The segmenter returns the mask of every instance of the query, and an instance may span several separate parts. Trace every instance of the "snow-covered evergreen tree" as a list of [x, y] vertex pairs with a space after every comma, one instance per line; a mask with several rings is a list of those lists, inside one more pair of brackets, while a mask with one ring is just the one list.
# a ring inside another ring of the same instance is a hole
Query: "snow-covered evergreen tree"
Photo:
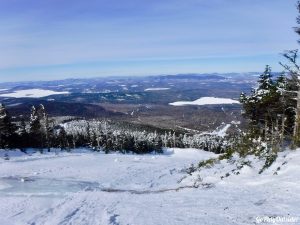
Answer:
[[45, 109], [44, 105], [40, 104], [38, 109], [37, 111], [37, 115], [41, 126], [40, 131], [42, 139], [41, 141], [42, 147], [46, 147], [50, 152], [50, 134], [49, 119]]
[[28, 141], [29, 137], [26, 127], [26, 123], [24, 118], [22, 117], [21, 116], [21, 120], [18, 132], [19, 138], [20, 144], [19, 142], [20, 146], [19, 147], [23, 150], [25, 150], [26, 147], [29, 147], [30, 143]]
[[[244, 114], [249, 120], [249, 126], [246, 137], [243, 139], [242, 143], [251, 145], [251, 141], [245, 140], [246, 138], [250, 139], [256, 143], [261, 143], [269, 148], [262, 148], [262, 149], [275, 152], [279, 150], [283, 145], [285, 143], [293, 137], [293, 129], [295, 122], [295, 107], [296, 109], [295, 93], [292, 88], [294, 84], [290, 85], [286, 76], [284, 73], [280, 74], [275, 80], [272, 76], [271, 70], [269, 66], [267, 66], [265, 72], [260, 77], [258, 81], [258, 87], [252, 91], [250, 95], [242, 93], [240, 97], [240, 101], [243, 104]], [[254, 148], [261, 149], [254, 146], [248, 146], [249, 151]]]
[[29, 133], [32, 144], [33, 147], [37, 147], [38, 148], [42, 147], [42, 139], [41, 126], [39, 116], [37, 111], [35, 107], [33, 106], [32, 105], [31, 110], [29, 126]]
[[58, 135], [59, 146], [61, 149], [62, 150], [70, 149], [69, 148], [70, 146], [68, 140], [67, 134], [63, 126], [61, 127], [60, 127]]
[[17, 143], [13, 143], [17, 140], [14, 140], [14, 137], [16, 129], [15, 125], [11, 123], [11, 118], [8, 113], [4, 105], [0, 103], [0, 147], [3, 148], [8, 148], [12, 147]]

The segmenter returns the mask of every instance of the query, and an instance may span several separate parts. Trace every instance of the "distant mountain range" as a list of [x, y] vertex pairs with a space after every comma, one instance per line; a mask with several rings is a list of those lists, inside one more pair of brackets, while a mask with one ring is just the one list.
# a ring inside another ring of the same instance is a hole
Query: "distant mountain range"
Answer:
[[[9, 82], [0, 82], [0, 89], [7, 88], [12, 88], [18, 86], [21, 88], [26, 88], [34, 86], [32, 85], [45, 86], [53, 86], [69, 84], [73, 83], [74, 84], [96, 82], [102, 81], [117, 80], [130, 80], [165, 79], [197, 79], [201, 80], [201, 79], [205, 80], [224, 79], [230, 77], [235, 78], [242, 77], [246, 77], [257, 76], [261, 73], [257, 72], [248, 72], [244, 73], [196, 73], [180, 74], [168, 75], [170, 74], [162, 75], [140, 76], [118, 76], [106, 77], [84, 78], [77, 78], [75, 79], [71, 78], [59, 80], [41, 81], [31, 81]], [[278, 72], [274, 72], [274, 76], [280, 73]]]

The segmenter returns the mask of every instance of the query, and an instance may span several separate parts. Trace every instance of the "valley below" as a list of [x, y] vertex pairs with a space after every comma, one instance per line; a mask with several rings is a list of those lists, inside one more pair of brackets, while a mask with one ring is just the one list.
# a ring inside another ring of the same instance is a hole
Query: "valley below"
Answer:
[[156, 129], [173, 130], [184, 133], [188, 129], [200, 132], [214, 130], [223, 123], [229, 123], [233, 121], [242, 121], [243, 119], [240, 114], [241, 108], [237, 101], [242, 91], [250, 91], [256, 80], [257, 73], [238, 74], [233, 74], [190, 74], [166, 75], [143, 77], [128, 77], [81, 79], [72, 79], [56, 81], [51, 81], [4, 83], [0, 84], [0, 101], [6, 105], [11, 115], [17, 118], [22, 116], [26, 119], [32, 105], [44, 104], [50, 117], [68, 117], [90, 119], [109, 119], [120, 122], [129, 123], [135, 126]]

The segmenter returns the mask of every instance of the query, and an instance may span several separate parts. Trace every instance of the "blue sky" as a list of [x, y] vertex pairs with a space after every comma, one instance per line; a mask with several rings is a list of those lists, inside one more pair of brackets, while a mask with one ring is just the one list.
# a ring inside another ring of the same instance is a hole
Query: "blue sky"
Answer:
[[279, 55], [283, 50], [299, 48], [296, 40], [300, 38], [293, 32], [292, 27], [296, 26], [296, 0], [159, 0], [29, 0], [0, 0], [0, 82], [27, 80], [43, 80], [60, 79], [74, 77], [89, 77], [117, 75], [143, 75], [189, 73], [262, 71], [267, 63], [275, 70], [281, 70], [278, 62], [284, 59]]

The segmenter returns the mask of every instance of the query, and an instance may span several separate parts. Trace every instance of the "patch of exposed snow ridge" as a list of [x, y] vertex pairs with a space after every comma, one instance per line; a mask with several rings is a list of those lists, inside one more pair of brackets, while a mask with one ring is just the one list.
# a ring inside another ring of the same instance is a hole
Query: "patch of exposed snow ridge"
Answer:
[[220, 128], [212, 132], [213, 135], [216, 135], [221, 137], [225, 137], [226, 135], [227, 130], [230, 128], [231, 124], [228, 124], [224, 125]]
[[179, 101], [171, 103], [168, 104], [170, 105], [177, 106], [194, 105], [214, 105], [231, 104], [239, 104], [239, 101], [227, 98], [208, 97], [207, 97], [203, 97], [193, 101]]

